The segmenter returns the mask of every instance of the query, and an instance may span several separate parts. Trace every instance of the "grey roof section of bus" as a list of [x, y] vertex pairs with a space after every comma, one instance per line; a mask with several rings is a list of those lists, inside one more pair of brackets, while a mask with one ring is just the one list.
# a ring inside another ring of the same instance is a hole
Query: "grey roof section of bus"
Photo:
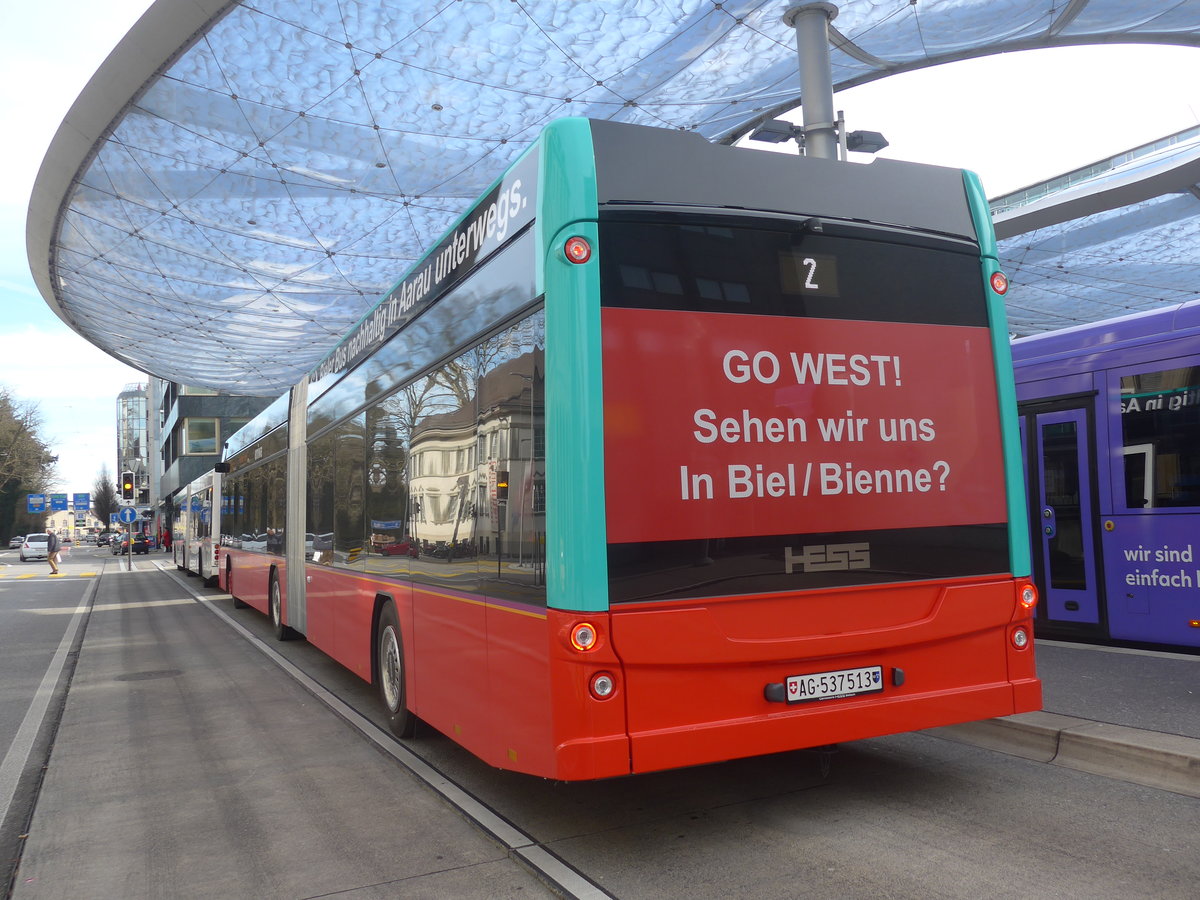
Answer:
[[642, 127], [592, 119], [591, 126], [596, 151], [598, 198], [601, 204], [675, 201], [690, 206], [756, 210], [908, 226], [976, 241], [977, 236], [966, 201], [962, 170], [883, 159], [860, 165], [713, 144], [694, 133]]

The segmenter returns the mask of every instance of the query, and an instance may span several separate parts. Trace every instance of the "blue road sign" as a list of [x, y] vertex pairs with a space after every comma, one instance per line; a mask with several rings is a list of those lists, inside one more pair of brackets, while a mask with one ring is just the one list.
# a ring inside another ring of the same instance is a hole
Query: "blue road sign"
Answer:
[[46, 509], [47, 502], [45, 494], [27, 494], [27, 512], [32, 513], [43, 513]]
[[109, 514], [109, 524], [113, 525], [118, 523], [118, 514], [114, 512]]
[[137, 511], [132, 507], [123, 507], [117, 514], [119, 521], [124, 524], [132, 524], [137, 520], [138, 516]]
[[68, 495], [64, 493], [53, 493], [49, 495], [50, 507], [51, 511], [64, 511], [68, 509]]
[[74, 493], [72, 496], [72, 506], [77, 511], [84, 511], [90, 509], [90, 493]]

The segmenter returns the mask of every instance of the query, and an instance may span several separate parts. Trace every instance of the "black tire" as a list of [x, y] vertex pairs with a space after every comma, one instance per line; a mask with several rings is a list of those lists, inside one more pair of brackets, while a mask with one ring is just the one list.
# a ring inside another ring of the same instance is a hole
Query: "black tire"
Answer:
[[280, 641], [288, 641], [297, 637], [297, 632], [282, 622], [282, 603], [281, 590], [277, 575], [273, 572], [270, 579], [269, 594], [269, 611], [273, 629], [276, 639]]
[[417, 719], [407, 707], [407, 702], [404, 669], [403, 645], [396, 611], [394, 606], [389, 600], [381, 610], [376, 637], [377, 661], [377, 690], [383, 705], [389, 729], [397, 738], [406, 739], [413, 737]]
[[245, 609], [249, 606], [234, 594], [232, 580], [232, 565], [228, 564], [226, 571], [226, 590], [231, 594], [233, 608], [238, 609]]

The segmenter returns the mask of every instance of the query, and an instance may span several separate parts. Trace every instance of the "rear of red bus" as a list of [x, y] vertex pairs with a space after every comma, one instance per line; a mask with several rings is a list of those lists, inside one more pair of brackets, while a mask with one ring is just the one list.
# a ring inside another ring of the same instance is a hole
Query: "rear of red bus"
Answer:
[[[549, 617], [559, 778], [588, 777], [655, 770], [835, 743], [1040, 709], [1031, 637], [1035, 592], [1028, 577], [1027, 532], [1013, 514], [1024, 507], [1012, 420], [1012, 391], [986, 258], [990, 236], [949, 234], [839, 216], [769, 215], [645, 203], [603, 204], [595, 228], [575, 227], [596, 253], [561, 253], [562, 264], [598, 267], [602, 412], [604, 558], [581, 573], [603, 572], [607, 601], [552, 602]], [[591, 528], [586, 489], [556, 483], [577, 495], [570, 507], [582, 542]], [[554, 290], [547, 298], [548, 345], [554, 377]], [[592, 458], [584, 437], [572, 455], [585, 463]]]

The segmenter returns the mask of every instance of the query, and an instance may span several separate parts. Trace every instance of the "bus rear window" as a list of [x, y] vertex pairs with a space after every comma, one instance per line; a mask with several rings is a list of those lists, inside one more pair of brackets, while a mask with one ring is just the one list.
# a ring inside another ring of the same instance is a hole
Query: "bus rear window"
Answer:
[[903, 242], [884, 240], [885, 232], [826, 224], [818, 234], [799, 222], [785, 227], [721, 227], [612, 220], [601, 222], [602, 305], [615, 307], [955, 325], [987, 326], [987, 313], [977, 249], [956, 241], [929, 239], [916, 244], [908, 236]]

